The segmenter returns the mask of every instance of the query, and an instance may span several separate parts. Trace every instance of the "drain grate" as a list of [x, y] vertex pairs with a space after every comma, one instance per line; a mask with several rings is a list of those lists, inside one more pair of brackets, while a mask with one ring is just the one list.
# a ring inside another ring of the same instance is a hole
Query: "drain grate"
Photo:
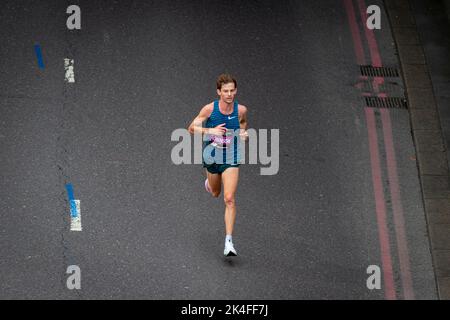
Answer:
[[395, 97], [373, 97], [369, 96], [371, 97], [365, 97], [366, 105], [370, 107], [379, 108], [390, 108], [407, 109], [407, 102], [405, 98]]
[[360, 67], [361, 75], [365, 76], [374, 77], [399, 77], [399, 73], [397, 69], [396, 68], [384, 67], [375, 67], [368, 65], [361, 65]]

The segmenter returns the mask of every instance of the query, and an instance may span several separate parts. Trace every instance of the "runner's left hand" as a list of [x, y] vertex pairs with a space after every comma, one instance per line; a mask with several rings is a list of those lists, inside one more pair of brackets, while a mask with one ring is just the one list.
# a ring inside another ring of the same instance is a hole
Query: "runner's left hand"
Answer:
[[240, 129], [240, 131], [239, 135], [242, 140], [247, 140], [248, 138], [248, 134], [247, 130], [243, 129]]

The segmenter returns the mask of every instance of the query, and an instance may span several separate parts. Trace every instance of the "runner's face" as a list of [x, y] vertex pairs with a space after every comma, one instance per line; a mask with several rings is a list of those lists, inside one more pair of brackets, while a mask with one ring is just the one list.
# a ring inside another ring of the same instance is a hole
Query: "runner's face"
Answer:
[[233, 102], [237, 92], [237, 87], [236, 89], [233, 82], [230, 83], [224, 84], [223, 83], [221, 90], [217, 90], [218, 95], [219, 95], [221, 100], [228, 104], [232, 103]]

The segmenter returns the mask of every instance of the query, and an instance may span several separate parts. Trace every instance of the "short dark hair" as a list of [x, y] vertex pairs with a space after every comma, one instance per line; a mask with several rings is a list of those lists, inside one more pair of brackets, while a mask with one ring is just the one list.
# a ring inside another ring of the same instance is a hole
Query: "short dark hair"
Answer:
[[217, 79], [216, 83], [218, 91], [219, 90], [221, 90], [222, 86], [222, 85], [233, 82], [235, 86], [236, 89], [237, 87], [237, 82], [235, 78], [229, 74], [221, 74]]

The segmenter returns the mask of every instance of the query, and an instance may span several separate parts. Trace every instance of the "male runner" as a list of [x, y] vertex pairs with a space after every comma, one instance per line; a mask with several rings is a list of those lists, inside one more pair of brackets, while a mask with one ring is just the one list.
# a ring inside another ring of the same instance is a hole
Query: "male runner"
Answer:
[[[195, 134], [197, 133], [207, 135], [205, 140], [204, 146], [209, 147], [212, 151], [209, 156], [203, 154], [203, 165], [206, 169], [207, 178], [205, 181], [205, 190], [215, 197], [219, 197], [221, 190], [221, 184], [223, 183], [225, 210], [225, 217], [224, 215], [226, 233], [224, 255], [227, 256], [236, 256], [237, 253], [233, 246], [232, 235], [236, 212], [235, 195], [238, 183], [239, 165], [240, 160], [239, 151], [239, 140], [248, 139], [247, 126], [247, 108], [234, 101], [237, 91], [237, 81], [231, 75], [223, 74], [218, 77], [216, 84], [219, 99], [212, 102], [203, 107], [198, 115], [189, 126], [189, 132]], [[235, 130], [239, 130], [239, 139], [232, 134]], [[206, 121], [205, 128], [201, 125]], [[215, 156], [217, 151], [219, 156]], [[234, 142], [230, 141], [234, 138]]]

